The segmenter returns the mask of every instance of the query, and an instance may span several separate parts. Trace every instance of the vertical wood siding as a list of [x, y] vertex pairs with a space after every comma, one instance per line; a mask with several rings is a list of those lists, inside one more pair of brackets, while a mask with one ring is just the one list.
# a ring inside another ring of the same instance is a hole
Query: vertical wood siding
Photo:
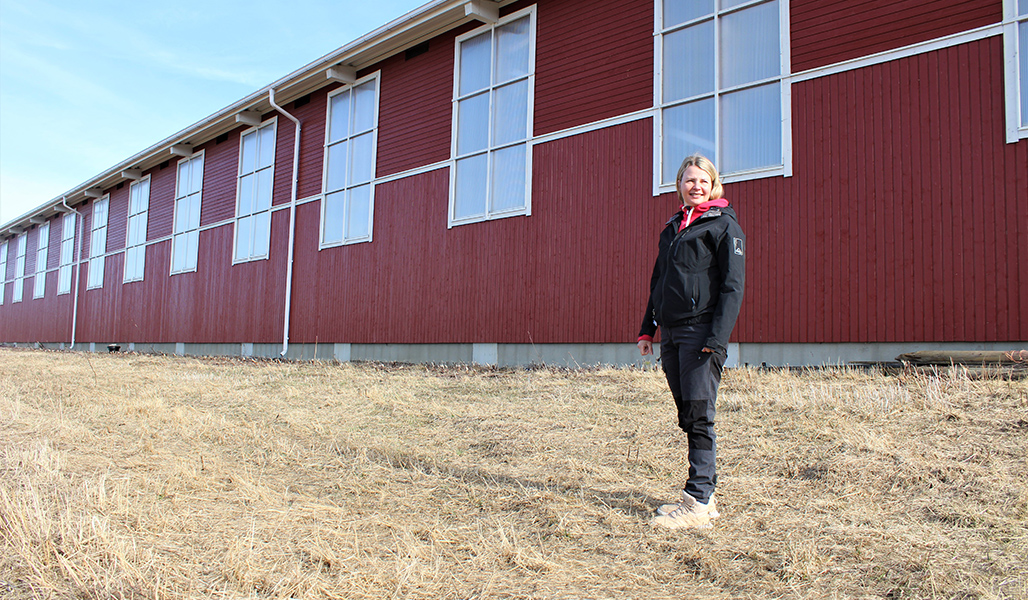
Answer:
[[[536, 77], [535, 134], [540, 135], [648, 108], [653, 105], [653, 33], [654, 5], [650, 0], [600, 0], [586, 4], [567, 2], [539, 2]], [[588, 19], [584, 18], [583, 11], [588, 11]]]
[[793, 85], [794, 176], [730, 184], [725, 193], [738, 204], [749, 240], [747, 297], [737, 336], [738, 341], [783, 342], [1007, 341], [1028, 339], [1028, 322], [1019, 315], [1028, 293], [1028, 260], [1020, 250], [1028, 236], [1028, 141], [1004, 144], [1002, 57], [1000, 37], [980, 41]]
[[822, 0], [790, 0], [790, 27], [792, 72], [796, 73], [809, 69], [852, 59], [997, 23], [1002, 20], [1002, 0], [860, 0], [833, 2]]
[[453, 75], [456, 36], [471, 29], [470, 24], [431, 39], [428, 52], [407, 60], [402, 52], [360, 73], [361, 77], [381, 69], [380, 90], [377, 177], [385, 176], [449, 159], [450, 153], [450, 136], [452, 113]]

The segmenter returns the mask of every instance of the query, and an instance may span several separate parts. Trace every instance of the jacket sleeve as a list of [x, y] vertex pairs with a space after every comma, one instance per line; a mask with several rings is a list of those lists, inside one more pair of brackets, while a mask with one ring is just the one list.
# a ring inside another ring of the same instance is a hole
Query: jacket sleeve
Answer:
[[648, 339], [652, 341], [657, 329], [657, 325], [654, 319], [653, 291], [660, 277], [660, 252], [658, 252], [658, 257], [655, 262], [650, 282], [647, 306], [643, 317], [639, 335], [639, 340]]
[[722, 351], [726, 351], [729, 338], [734, 327], [741, 307], [745, 284], [745, 236], [741, 228], [734, 219], [729, 219], [729, 224], [718, 245], [717, 251], [722, 283], [719, 292], [719, 297], [713, 317], [711, 334], [706, 343], [707, 347]]

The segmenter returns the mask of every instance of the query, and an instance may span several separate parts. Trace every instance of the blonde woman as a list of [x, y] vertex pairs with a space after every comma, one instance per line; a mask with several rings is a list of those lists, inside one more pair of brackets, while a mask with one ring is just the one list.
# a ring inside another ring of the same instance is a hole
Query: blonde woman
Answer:
[[723, 187], [716, 167], [704, 156], [694, 155], [684, 159], [675, 181], [682, 207], [667, 223], [660, 236], [659, 249], [650, 284], [650, 296], [638, 340], [641, 355], [653, 354], [653, 335], [659, 325], [661, 361], [677, 409], [678, 423], [688, 438], [689, 474], [680, 501], [660, 506], [653, 525], [669, 528], [709, 528], [718, 514], [714, 498], [716, 471], [715, 401], [727, 352], [728, 340], [739, 314], [745, 282], [745, 238], [734, 211], [723, 197]]

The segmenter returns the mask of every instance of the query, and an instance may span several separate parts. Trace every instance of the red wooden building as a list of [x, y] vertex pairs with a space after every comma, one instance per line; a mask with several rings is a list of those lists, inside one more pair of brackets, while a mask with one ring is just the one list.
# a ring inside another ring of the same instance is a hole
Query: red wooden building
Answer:
[[716, 160], [748, 238], [747, 293], [730, 352], [732, 363], [798, 364], [889, 359], [908, 349], [1023, 349], [1028, 338], [1028, 50], [1028, 3], [1023, 0], [710, 0], [706, 3], [659, 0], [535, 1], [435, 0], [127, 159], [0, 229], [0, 343], [95, 350], [114, 343], [135, 351], [501, 364], [636, 362], [635, 343], [660, 228], [677, 207], [672, 180], [682, 157], [698, 150]]

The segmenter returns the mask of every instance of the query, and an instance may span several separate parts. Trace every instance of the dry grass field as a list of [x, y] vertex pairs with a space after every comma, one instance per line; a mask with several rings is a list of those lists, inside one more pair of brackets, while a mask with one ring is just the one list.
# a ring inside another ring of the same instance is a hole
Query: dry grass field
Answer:
[[896, 375], [846, 369], [797, 372], [738, 369], [726, 372], [719, 401], [719, 519], [714, 530], [691, 532], [654, 531], [647, 522], [657, 504], [676, 497], [684, 474], [684, 437], [675, 427], [672, 404], [660, 372], [635, 369], [553, 370], [278, 362], [0, 349], [0, 598], [234, 598], [651, 599], [794, 598], [957, 599], [1028, 598], [1028, 381], [969, 376], [960, 369]]

